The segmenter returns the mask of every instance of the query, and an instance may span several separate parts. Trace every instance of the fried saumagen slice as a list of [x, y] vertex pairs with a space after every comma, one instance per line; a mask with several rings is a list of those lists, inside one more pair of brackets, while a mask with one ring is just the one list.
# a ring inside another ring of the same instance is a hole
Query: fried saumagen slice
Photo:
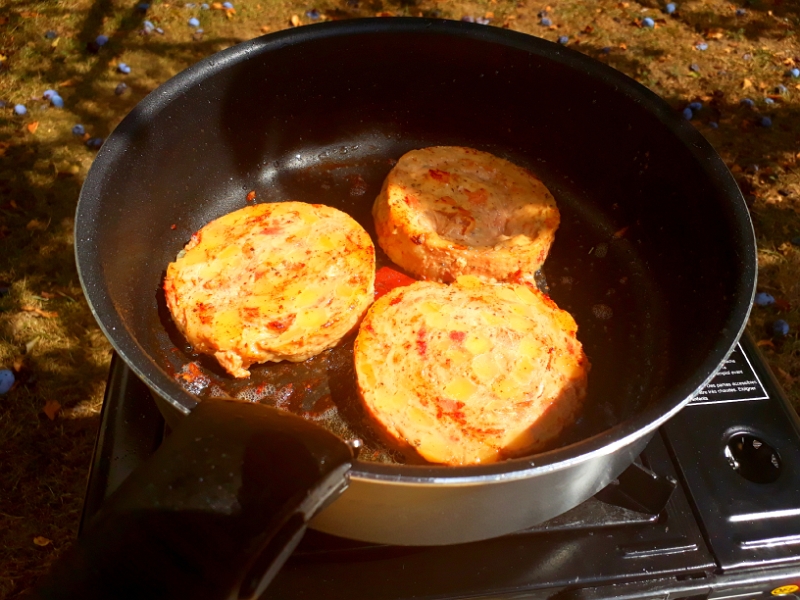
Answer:
[[461, 274], [470, 274], [498, 281], [517, 281], [521, 278], [530, 280], [546, 258], [560, 222], [560, 216], [554, 198], [541, 181], [525, 169], [491, 154], [464, 147], [441, 146], [414, 150], [403, 155], [387, 177], [373, 208], [379, 245], [396, 264], [421, 278], [450, 283]]
[[238, 378], [248, 378], [251, 364], [271, 361], [303, 361], [335, 345], [358, 324], [373, 299], [375, 271], [375, 249], [367, 232], [347, 214], [328, 206], [295, 202], [280, 202], [249, 206], [220, 217], [199, 230], [168, 268], [164, 283], [167, 305], [178, 328], [197, 351], [213, 355], [230, 374]]
[[428, 461], [456, 465], [484, 463], [539, 450], [573, 422], [585, 398], [590, 364], [576, 336], [577, 326], [569, 313], [558, 308], [548, 297], [525, 284], [489, 284], [473, 276], [461, 276], [452, 286], [434, 282], [419, 282], [392, 290], [374, 303], [363, 320], [355, 344], [355, 365], [360, 393], [369, 412], [391, 436], [412, 446]]

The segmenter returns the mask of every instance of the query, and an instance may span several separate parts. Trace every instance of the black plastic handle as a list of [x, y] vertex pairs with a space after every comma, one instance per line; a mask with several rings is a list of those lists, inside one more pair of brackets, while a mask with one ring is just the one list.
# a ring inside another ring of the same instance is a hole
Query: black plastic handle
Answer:
[[262, 405], [226, 400], [204, 400], [167, 438], [155, 454], [130, 475], [106, 503], [73, 549], [64, 555], [33, 594], [40, 599], [171, 599], [190, 598], [194, 600], [247, 599], [260, 595], [299, 542], [311, 518], [346, 489], [352, 460], [351, 448], [337, 437], [302, 418]]

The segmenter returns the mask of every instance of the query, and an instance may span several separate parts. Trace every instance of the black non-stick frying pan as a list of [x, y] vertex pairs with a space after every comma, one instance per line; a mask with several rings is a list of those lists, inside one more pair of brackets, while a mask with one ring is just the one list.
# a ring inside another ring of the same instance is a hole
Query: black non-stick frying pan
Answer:
[[[219, 555], [240, 557], [188, 568], [197, 583], [217, 570], [227, 572], [225, 584], [198, 586], [208, 592], [233, 586], [248, 598], [314, 514], [313, 528], [363, 540], [404, 544], [458, 543], [500, 535], [540, 522], [573, 507], [610, 482], [631, 463], [659, 425], [681, 408], [713, 374], [738, 340], [747, 318], [755, 285], [755, 243], [747, 208], [729, 172], [706, 140], [659, 98], [627, 77], [574, 51], [516, 32], [462, 23], [415, 19], [375, 19], [306, 27], [253, 40], [203, 60], [154, 91], [126, 118], [102, 148], [82, 189], [76, 220], [76, 252], [80, 276], [90, 305], [117, 352], [154, 391], [162, 411], [175, 429], [167, 444], [179, 458], [163, 459], [122, 487], [99, 523], [124, 513], [132, 530], [142, 531], [142, 520], [166, 529], [183, 519], [186, 531], [163, 543], [166, 555], [187, 566], [210, 530]], [[351, 339], [307, 363], [258, 366], [249, 382], [232, 381], [211, 361], [194, 354], [172, 325], [160, 289], [165, 268], [196, 230], [214, 218], [241, 207], [252, 189], [258, 202], [292, 200], [329, 204], [348, 212], [374, 235], [370, 207], [394, 161], [409, 149], [435, 145], [462, 145], [489, 151], [530, 169], [554, 193], [563, 219], [542, 274], [553, 300], [573, 314], [592, 366], [586, 407], [580, 419], [548, 452], [486, 466], [446, 467], [423, 464], [382, 442], [365, 421], [354, 387]], [[272, 415], [263, 404], [293, 411], [337, 434], [311, 443], [292, 441], [306, 423]], [[349, 489], [319, 513], [347, 484], [348, 448], [336, 438], [364, 445], [349, 472]], [[229, 527], [205, 522], [224, 514], [237, 522]], [[262, 501], [278, 514], [277, 521], [263, 518]], [[122, 535], [99, 536], [108, 550]], [[251, 400], [257, 404], [215, 401], [220, 396]], [[236, 439], [220, 441], [226, 428], [236, 431]], [[276, 482], [290, 470], [291, 486]], [[309, 495], [306, 490], [321, 478], [324, 483]]]

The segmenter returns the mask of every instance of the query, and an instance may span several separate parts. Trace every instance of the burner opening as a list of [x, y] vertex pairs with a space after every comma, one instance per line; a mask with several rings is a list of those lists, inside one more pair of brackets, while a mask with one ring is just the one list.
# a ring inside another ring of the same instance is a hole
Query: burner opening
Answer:
[[781, 462], [777, 453], [770, 445], [753, 435], [740, 433], [731, 437], [724, 450], [725, 456], [732, 468], [740, 475], [746, 479], [755, 483], [771, 483], [778, 479], [781, 469]]

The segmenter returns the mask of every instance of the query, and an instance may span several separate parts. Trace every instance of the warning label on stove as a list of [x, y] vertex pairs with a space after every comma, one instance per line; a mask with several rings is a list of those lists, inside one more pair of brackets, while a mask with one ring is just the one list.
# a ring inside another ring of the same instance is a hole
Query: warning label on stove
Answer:
[[742, 350], [741, 345], [737, 345], [719, 372], [697, 395], [690, 404], [701, 404], [735, 402], [739, 402], [768, 399], [767, 395], [747, 356]]

